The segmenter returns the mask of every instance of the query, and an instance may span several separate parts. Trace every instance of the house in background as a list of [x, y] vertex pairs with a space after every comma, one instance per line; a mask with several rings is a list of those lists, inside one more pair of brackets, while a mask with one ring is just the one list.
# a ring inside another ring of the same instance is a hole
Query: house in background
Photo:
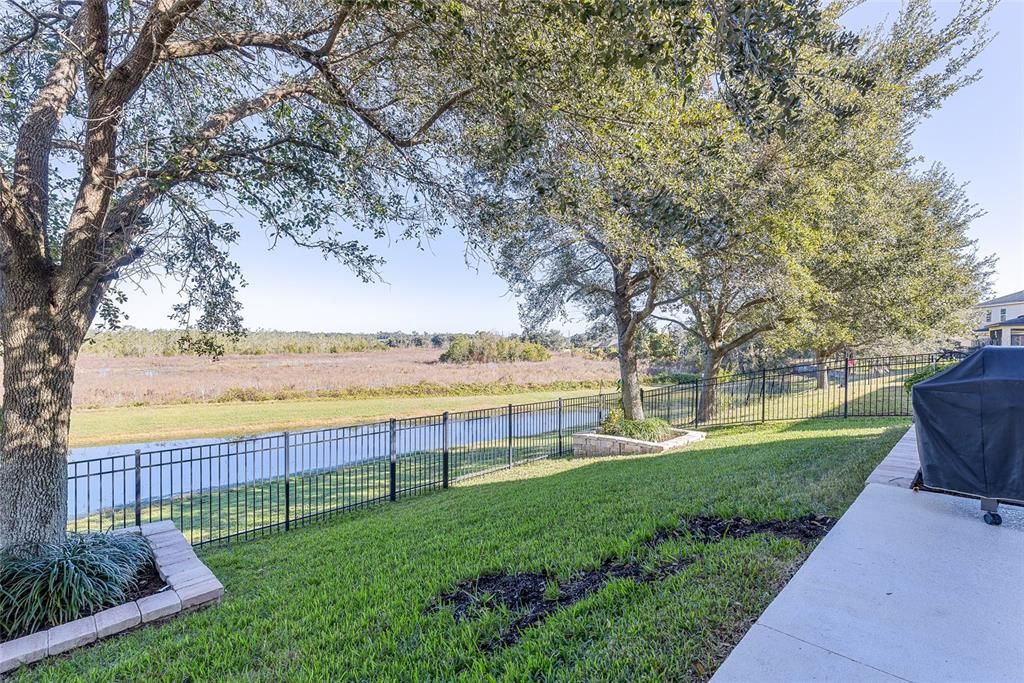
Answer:
[[975, 331], [979, 343], [1000, 346], [1024, 346], [1024, 289], [1017, 292], [978, 304], [974, 307], [982, 316], [982, 323]]

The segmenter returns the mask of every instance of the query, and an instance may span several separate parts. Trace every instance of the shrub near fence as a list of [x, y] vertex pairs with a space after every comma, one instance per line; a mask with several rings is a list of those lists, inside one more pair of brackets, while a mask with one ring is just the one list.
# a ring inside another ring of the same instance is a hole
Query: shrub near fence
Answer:
[[[572, 433], [594, 429], [620, 398], [616, 393], [309, 431], [269, 435], [68, 462], [69, 531], [95, 531], [169, 519], [196, 545], [284, 530], [343, 511], [396, 500], [428, 490], [447, 488], [452, 482], [539, 459], [571, 454]], [[830, 361], [822, 366], [802, 365], [763, 370], [714, 382], [691, 382], [642, 392], [647, 416], [662, 418], [676, 426], [717, 426], [799, 419], [910, 415], [910, 401], [902, 383], [907, 377], [940, 361], [937, 355]]]

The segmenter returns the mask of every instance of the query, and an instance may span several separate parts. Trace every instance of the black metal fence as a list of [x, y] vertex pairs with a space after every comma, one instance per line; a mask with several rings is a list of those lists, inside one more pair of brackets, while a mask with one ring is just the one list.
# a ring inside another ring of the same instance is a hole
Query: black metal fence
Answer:
[[[196, 545], [269, 533], [345, 511], [403, 498], [426, 490], [447, 488], [452, 482], [544, 458], [571, 455], [573, 433], [594, 429], [620, 399], [616, 393], [333, 428], [287, 433], [68, 461], [69, 531], [97, 531], [169, 519]], [[805, 364], [647, 390], [642, 396], [647, 416], [663, 418], [675, 426], [717, 426], [799, 419], [910, 415], [910, 404], [903, 383], [910, 375], [943, 359], [933, 354], [884, 358], [840, 359], [821, 364]]]
[[892, 357], [856, 358], [836, 358], [820, 364], [808, 363], [730, 376], [711, 382], [696, 382], [665, 387], [647, 391], [643, 396], [646, 415], [660, 417], [675, 425], [719, 426], [816, 418], [910, 416], [910, 399], [903, 382], [913, 374], [941, 362], [957, 361], [964, 354], [936, 353]]

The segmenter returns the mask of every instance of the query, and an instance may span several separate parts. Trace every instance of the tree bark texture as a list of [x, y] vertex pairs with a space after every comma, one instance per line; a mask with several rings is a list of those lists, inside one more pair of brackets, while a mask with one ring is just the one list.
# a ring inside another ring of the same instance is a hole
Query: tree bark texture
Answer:
[[67, 516], [66, 477], [72, 390], [75, 364], [84, 333], [78, 321], [63, 316], [53, 304], [53, 291], [46, 278], [11, 278], [5, 273], [0, 279], [0, 316], [3, 350], [3, 400], [0, 439], [0, 546], [21, 554], [32, 554], [39, 544], [57, 544], [64, 538]]
[[619, 352], [619, 362], [621, 382], [621, 392], [624, 416], [628, 419], [635, 420], [641, 420], [645, 418], [644, 408], [642, 402], [637, 355], [634, 343], [627, 346], [621, 346]]
[[706, 348], [702, 376], [702, 383], [697, 412], [699, 422], [707, 422], [713, 420], [716, 414], [717, 384], [726, 352], [718, 348]]
[[816, 387], [819, 391], [827, 389], [829, 385], [828, 368], [828, 363], [830, 356], [835, 352], [829, 351], [818, 351], [815, 358], [816, 368]]

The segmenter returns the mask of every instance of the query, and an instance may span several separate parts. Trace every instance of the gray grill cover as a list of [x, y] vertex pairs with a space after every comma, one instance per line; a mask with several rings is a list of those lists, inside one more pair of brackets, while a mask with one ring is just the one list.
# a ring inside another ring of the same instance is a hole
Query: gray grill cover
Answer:
[[923, 481], [929, 487], [1007, 501], [1024, 501], [1024, 348], [1004, 347], [984, 347], [949, 369], [915, 385], [912, 395]]

